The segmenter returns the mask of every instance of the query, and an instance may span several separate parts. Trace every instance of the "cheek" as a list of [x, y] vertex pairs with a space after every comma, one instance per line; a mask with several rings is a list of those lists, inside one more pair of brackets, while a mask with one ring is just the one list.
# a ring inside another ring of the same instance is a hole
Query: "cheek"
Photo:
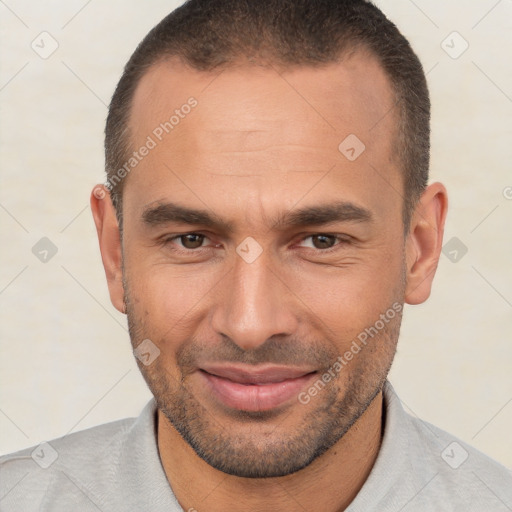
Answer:
[[203, 269], [193, 269], [191, 265], [184, 268], [164, 264], [142, 265], [132, 264], [129, 268], [127, 263], [126, 267], [130, 269], [127, 273], [127, 280], [130, 301], [139, 320], [156, 338], [167, 339], [174, 337], [180, 338], [184, 336], [189, 336], [193, 325], [196, 325], [205, 308], [211, 300], [211, 296], [223, 275]]
[[317, 325], [327, 338], [331, 338], [341, 349], [368, 327], [373, 325], [395, 302], [402, 303], [404, 290], [403, 277], [403, 265], [401, 256], [397, 254], [391, 255], [382, 254], [343, 268], [325, 269], [312, 267], [301, 272], [299, 277], [294, 279], [291, 289], [306, 307], [304, 312], [310, 317], [310, 322]]

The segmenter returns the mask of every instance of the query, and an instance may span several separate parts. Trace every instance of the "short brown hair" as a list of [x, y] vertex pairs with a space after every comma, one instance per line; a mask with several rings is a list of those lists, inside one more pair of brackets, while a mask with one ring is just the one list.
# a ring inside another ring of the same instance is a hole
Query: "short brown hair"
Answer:
[[197, 70], [209, 71], [238, 62], [243, 58], [287, 66], [307, 65], [314, 66], [336, 62], [344, 53], [360, 48], [375, 55], [392, 83], [399, 120], [395, 147], [403, 172], [403, 207], [406, 232], [411, 214], [428, 180], [430, 141], [430, 102], [426, 80], [421, 63], [408, 42], [393, 23], [371, 2], [363, 0], [189, 0], [166, 17], [148, 33], [128, 61], [111, 101], [105, 131], [105, 149], [107, 180], [120, 224], [122, 220], [122, 194], [123, 180], [114, 180], [117, 171], [129, 157], [130, 147], [129, 119], [134, 92], [142, 76], [154, 64], [168, 57], [176, 57]]

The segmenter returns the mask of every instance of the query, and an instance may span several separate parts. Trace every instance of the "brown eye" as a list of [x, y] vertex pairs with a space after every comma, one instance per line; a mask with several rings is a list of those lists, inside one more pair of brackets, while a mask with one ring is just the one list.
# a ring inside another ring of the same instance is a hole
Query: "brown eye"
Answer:
[[320, 249], [326, 249], [330, 248], [334, 246], [336, 242], [336, 237], [331, 235], [318, 234], [311, 236], [312, 244], [315, 248]]
[[195, 249], [201, 247], [204, 241], [205, 237], [204, 235], [191, 233], [193, 234], [188, 234], [180, 236], [179, 239], [183, 247], [187, 249]]

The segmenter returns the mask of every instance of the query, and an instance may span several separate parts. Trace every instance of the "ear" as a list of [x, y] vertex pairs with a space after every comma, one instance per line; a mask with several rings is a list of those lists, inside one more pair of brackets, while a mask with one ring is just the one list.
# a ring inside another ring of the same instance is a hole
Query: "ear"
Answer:
[[405, 301], [409, 304], [420, 304], [427, 300], [430, 295], [432, 283], [438, 263], [442, 247], [444, 228], [448, 204], [446, 188], [440, 183], [434, 183], [427, 187], [420, 199], [411, 219], [410, 229], [406, 242], [407, 281], [405, 296]]
[[111, 301], [115, 308], [125, 314], [123, 281], [122, 280], [122, 253], [121, 240], [119, 228], [114, 207], [112, 203], [109, 191], [102, 185], [96, 185], [91, 194], [90, 203], [98, 236], [102, 260], [106, 275]]

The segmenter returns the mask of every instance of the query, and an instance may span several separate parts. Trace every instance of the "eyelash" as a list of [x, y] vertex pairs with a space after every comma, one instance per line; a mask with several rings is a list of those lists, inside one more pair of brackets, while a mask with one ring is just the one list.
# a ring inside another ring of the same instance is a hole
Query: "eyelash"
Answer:
[[[339, 249], [342, 246], [348, 245], [352, 242], [352, 238], [347, 235], [320, 232], [316, 233], [310, 234], [299, 239], [299, 242], [303, 242], [306, 240], [315, 236], [321, 236], [334, 237], [336, 240], [334, 245], [328, 248], [322, 249], [307, 247], [305, 249], [316, 251], [320, 253], [326, 254]], [[199, 232], [188, 232], [182, 234], [167, 236], [161, 240], [162, 245], [166, 246], [188, 235], [195, 235], [204, 236], [206, 241], [210, 239], [207, 234]], [[187, 254], [197, 253], [203, 250], [219, 247], [222, 244], [215, 244], [212, 246], [203, 246], [193, 249], [189, 249], [178, 246], [175, 251]]]

